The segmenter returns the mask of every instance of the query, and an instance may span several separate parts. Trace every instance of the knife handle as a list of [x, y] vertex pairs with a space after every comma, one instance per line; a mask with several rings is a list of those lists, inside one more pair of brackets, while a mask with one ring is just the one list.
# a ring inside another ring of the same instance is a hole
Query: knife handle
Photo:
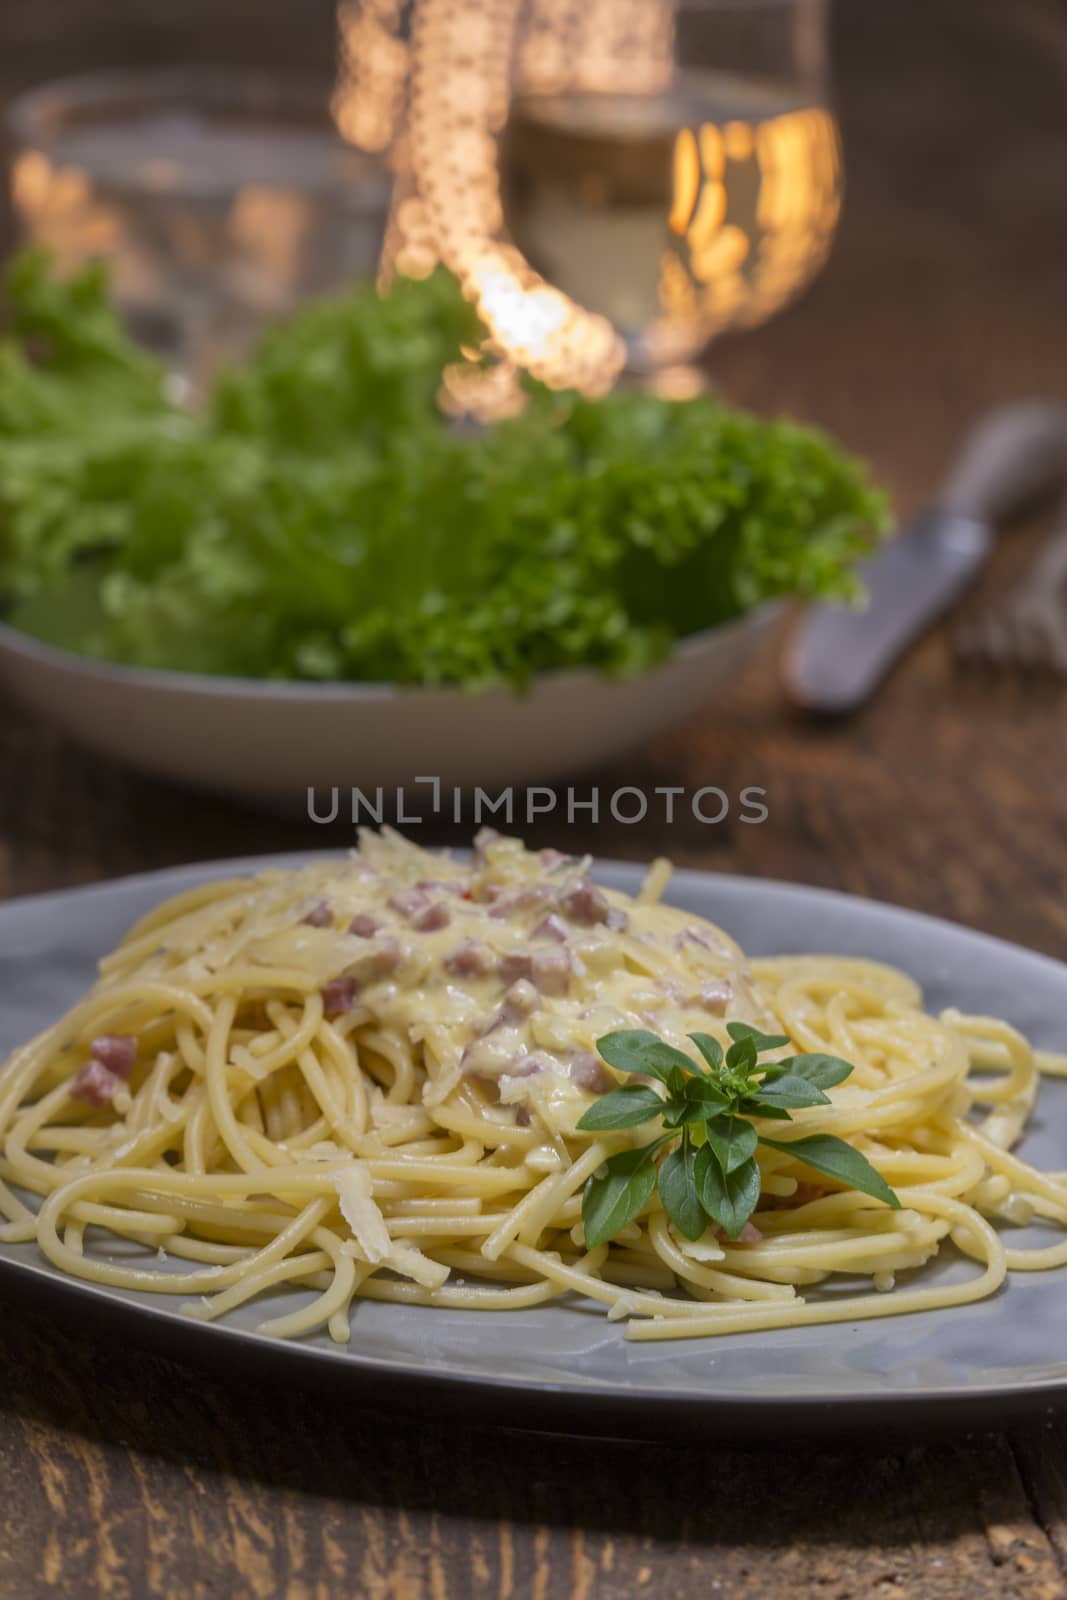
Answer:
[[860, 571], [869, 586], [869, 607], [859, 612], [822, 605], [813, 606], [795, 633], [784, 662], [786, 687], [795, 703], [812, 710], [841, 714], [855, 709], [868, 698], [904, 648], [957, 599], [985, 560], [996, 524], [1016, 515], [1067, 479], [1067, 411], [1049, 402], [1033, 401], [1007, 405], [989, 414], [971, 431], [935, 507], [891, 541]]
[[784, 665], [786, 687], [793, 702], [806, 709], [831, 714], [850, 713], [867, 700], [906, 646], [961, 594], [985, 559], [993, 539], [988, 524], [942, 511], [931, 511], [890, 543], [859, 574], [868, 579], [871, 601], [865, 610], [818, 604], [804, 617], [787, 650]]
[[972, 430], [948, 478], [937, 505], [945, 511], [994, 526], [1017, 515], [1058, 487], [1067, 477], [1067, 411], [1051, 402], [1034, 401], [1009, 404], [989, 414]]

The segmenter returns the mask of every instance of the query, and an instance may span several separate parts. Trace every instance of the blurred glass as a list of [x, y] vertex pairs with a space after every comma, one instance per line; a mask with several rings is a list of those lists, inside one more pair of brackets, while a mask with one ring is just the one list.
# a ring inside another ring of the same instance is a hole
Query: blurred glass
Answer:
[[603, 391], [626, 365], [670, 387], [695, 382], [691, 364], [717, 332], [762, 322], [798, 294], [827, 257], [842, 194], [839, 141], [827, 97], [824, 0], [413, 0], [340, 0], [341, 70], [333, 108], [343, 134], [366, 149], [388, 148], [397, 179], [385, 253], [389, 268], [418, 277], [441, 260], [460, 276], [482, 313], [496, 348], [549, 384]]
[[306, 297], [377, 272], [391, 186], [383, 162], [341, 141], [330, 119], [328, 86], [240, 73], [196, 71], [147, 71], [72, 78], [42, 87], [16, 99], [7, 112], [15, 212], [23, 237], [50, 248], [63, 270], [100, 256], [110, 260], [118, 301], [134, 332], [198, 382], [210, 367], [241, 350], [265, 320], [286, 312]]
[[587, 5], [580, 14], [586, 49], [556, 55], [554, 71], [545, 56], [544, 0], [527, 11], [518, 85], [502, 147], [502, 189], [507, 229], [533, 268], [583, 306], [606, 316], [623, 336], [630, 370], [652, 375], [699, 358], [710, 338], [728, 328], [757, 326], [791, 301], [815, 275], [829, 252], [839, 213], [842, 179], [838, 132], [826, 99], [825, 17], [821, 0], [626, 0], [631, 40], [616, 39], [613, 52], [596, 48]]

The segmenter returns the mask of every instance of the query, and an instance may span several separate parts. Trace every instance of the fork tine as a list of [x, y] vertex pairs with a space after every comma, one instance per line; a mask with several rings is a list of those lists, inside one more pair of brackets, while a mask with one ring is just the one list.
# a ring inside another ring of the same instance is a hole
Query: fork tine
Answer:
[[1047, 658], [1043, 626], [1038, 619], [1012, 613], [1007, 621], [1007, 632], [1011, 656], [1024, 672], [1034, 672], [1040, 670]]
[[987, 619], [984, 635], [985, 657], [990, 664], [1001, 669], [1009, 667], [1016, 658], [1012, 643], [1011, 632], [1007, 619], [994, 614]]
[[993, 650], [996, 642], [991, 640], [988, 616], [961, 624], [954, 634], [954, 646], [957, 659], [967, 668], [977, 670], [993, 665]]
[[952, 640], [953, 650], [958, 661], [964, 665], [972, 665], [976, 663], [977, 653], [976, 637], [977, 625], [973, 622], [968, 622], [960, 625], [953, 631]]
[[1012, 606], [1010, 602], [1003, 610], [991, 610], [981, 617], [958, 628], [954, 636], [954, 649], [961, 664], [972, 669], [984, 668], [999, 673], [1015, 670], [1029, 677], [1047, 673], [1067, 676], [1067, 616], [1062, 623], [1050, 612]]
[[1039, 664], [1045, 675], [1054, 674], [1058, 671], [1057, 664], [1057, 643], [1063, 628], [1057, 626], [1055, 618], [1048, 612], [1041, 614], [1036, 632], [1039, 648]]
[[1049, 665], [1052, 672], [1060, 678], [1067, 678], [1067, 624], [1057, 628], [1053, 626], [1049, 632]]
[[953, 639], [959, 662], [968, 666], [983, 666], [998, 672], [1012, 667], [1031, 680], [1044, 673], [1067, 679], [1067, 493], [1052, 532], [1025, 573], [1012, 589], [975, 621], [960, 626]]

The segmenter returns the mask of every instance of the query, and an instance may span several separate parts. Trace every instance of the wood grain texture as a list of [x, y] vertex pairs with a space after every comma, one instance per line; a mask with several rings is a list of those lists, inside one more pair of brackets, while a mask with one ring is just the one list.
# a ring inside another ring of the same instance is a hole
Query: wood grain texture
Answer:
[[[721, 1439], [697, 1448], [553, 1438], [393, 1418], [248, 1381], [227, 1384], [22, 1312], [0, 1319], [0, 1598], [25, 1600], [49, 1594], [235, 1600], [392, 1600], [611, 1600], [700, 1596], [707, 1600], [1054, 1600], [1067, 1594], [1067, 1432], [1061, 1423], [1027, 1433], [836, 1449], [795, 1441], [752, 1455]], [[727, 393], [764, 411], [788, 411], [831, 427], [871, 459], [906, 514], [932, 490], [959, 431], [988, 403], [1039, 391], [1067, 400], [1067, 15], [1062, 0], [905, 0], [841, 3], [836, 22], [841, 106], [850, 181], [844, 225], [831, 265], [805, 301], [766, 330], [718, 346], [712, 364]], [[911, 654], [870, 710], [845, 726], [810, 723], [783, 707], [770, 648], [723, 704], [589, 783], [765, 786], [771, 815], [765, 825], [585, 826], [567, 836], [602, 853], [641, 858], [663, 849], [682, 862], [836, 887], [938, 912], [1067, 959], [1067, 747], [1064, 699], [961, 678], [941, 630]], [[135, 778], [77, 750], [0, 705], [0, 894], [24, 893], [192, 859], [327, 843], [325, 831], [292, 827]], [[95, 0], [5, 0], [0, 15], [0, 83], [10, 88], [76, 65], [201, 57], [328, 66], [332, 48], [329, 0]], [[1022, 568], [1041, 526], [1008, 537], [972, 607]]]
[[924, 1600], [977, 1600], [986, 1595], [1052, 1600], [1064, 1593], [1061, 1559], [1064, 1503], [1044, 1469], [1058, 1442], [1052, 1435], [1024, 1445], [1049, 1504], [1035, 1507], [1015, 1446], [998, 1435], [896, 1450], [791, 1447], [746, 1455], [718, 1441], [688, 1449], [405, 1423], [309, 1397], [214, 1381], [129, 1352], [84, 1345], [30, 1316], [4, 1334], [7, 1401], [0, 1439], [0, 1594], [62, 1593], [307, 1600], [343, 1594], [453, 1600], [480, 1595], [512, 1600], [609, 1599], [633, 1595], [682, 1600], [696, 1591], [741, 1600], [922, 1596]]

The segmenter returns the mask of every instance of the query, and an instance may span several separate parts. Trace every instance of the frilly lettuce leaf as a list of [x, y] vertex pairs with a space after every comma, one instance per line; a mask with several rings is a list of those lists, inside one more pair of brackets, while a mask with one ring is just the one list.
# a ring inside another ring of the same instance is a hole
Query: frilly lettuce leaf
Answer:
[[38, 252], [18, 256], [7, 273], [8, 338], [0, 345], [0, 596], [14, 625], [73, 650], [140, 665], [236, 675], [523, 687], [537, 671], [579, 664], [630, 674], [661, 660], [674, 640], [780, 595], [855, 597], [854, 566], [886, 519], [861, 467], [815, 430], [749, 417], [709, 397], [671, 403], [625, 388], [597, 402], [527, 384], [529, 402], [522, 416], [479, 431], [455, 429], [435, 405], [443, 366], [482, 338], [474, 313], [449, 275], [398, 284], [384, 300], [369, 285], [309, 306], [265, 336], [246, 362], [224, 374], [195, 414], [169, 399], [164, 370], [125, 336], [98, 267], [61, 281]]

